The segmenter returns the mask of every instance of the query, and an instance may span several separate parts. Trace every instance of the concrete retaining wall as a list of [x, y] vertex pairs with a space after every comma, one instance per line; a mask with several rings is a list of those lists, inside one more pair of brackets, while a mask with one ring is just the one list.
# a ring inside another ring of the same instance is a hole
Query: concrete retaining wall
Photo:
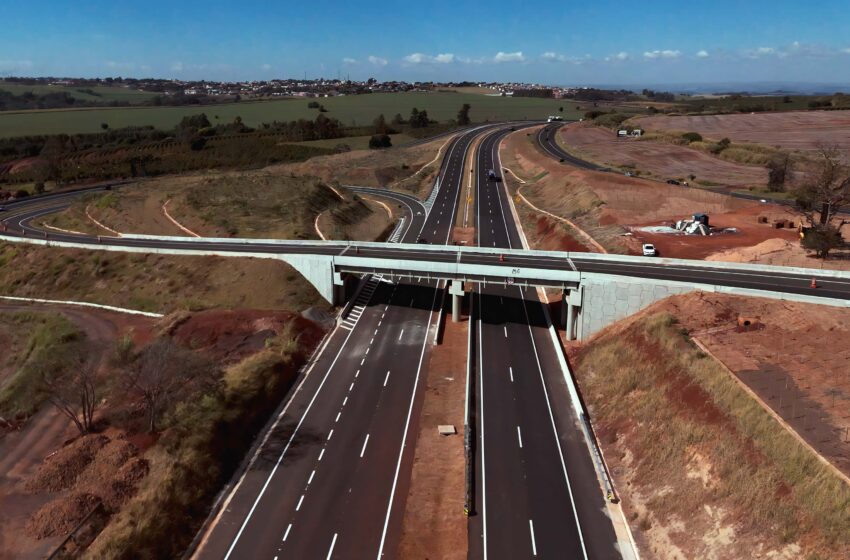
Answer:
[[694, 291], [695, 288], [682, 285], [653, 283], [649, 282], [636, 282], [625, 280], [582, 279], [583, 299], [578, 318], [578, 339], [586, 339], [606, 326], [640, 311], [655, 302], [670, 296]]

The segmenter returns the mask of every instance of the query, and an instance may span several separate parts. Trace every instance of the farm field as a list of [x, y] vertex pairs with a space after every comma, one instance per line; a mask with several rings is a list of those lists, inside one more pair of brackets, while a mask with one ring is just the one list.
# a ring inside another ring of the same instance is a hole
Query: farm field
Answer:
[[807, 152], [816, 150], [819, 145], [836, 146], [842, 151], [846, 161], [850, 146], [850, 111], [817, 111], [815, 112], [801, 112], [684, 116], [656, 116], [640, 118], [637, 123], [649, 130], [695, 131], [708, 138], [716, 140], [727, 137], [734, 142], [749, 142]]
[[[239, 115], [246, 125], [255, 127], [265, 122], [294, 120], [300, 118], [313, 119], [319, 114], [317, 110], [308, 108], [309, 99], [290, 98], [278, 100], [232, 103], [218, 105], [183, 107], [133, 107], [7, 112], [0, 113], [0, 137], [35, 135], [91, 133], [100, 132], [102, 123], [108, 124], [110, 128], [150, 125], [164, 130], [173, 128], [184, 116], [206, 113], [213, 124], [228, 123]], [[469, 93], [418, 92], [414, 93], [392, 93], [324, 98], [317, 100], [327, 109], [326, 116], [337, 118], [346, 126], [369, 125], [375, 117], [383, 113], [388, 120], [398, 113], [407, 118], [414, 107], [428, 112], [430, 118], [439, 121], [453, 119], [464, 102], [471, 104], [470, 117], [475, 122], [517, 119], [542, 119], [564, 107], [563, 118], [577, 118], [579, 113], [575, 109], [575, 103], [554, 99], [493, 97]]]
[[705, 181], [709, 184], [743, 187], [755, 186], [764, 187], [767, 182], [767, 170], [764, 166], [747, 165], [720, 159], [705, 152], [684, 146], [665, 143], [617, 138], [613, 131], [580, 123], [560, 128], [559, 139], [567, 150], [599, 163], [640, 171], [641, 176], [648, 175], [660, 179], [675, 178], [688, 181], [691, 174], [696, 176], [696, 182]]
[[[29, 92], [40, 95], [65, 92], [78, 100], [94, 102], [125, 101], [131, 103], [139, 103], [156, 96], [157, 93], [143, 91], [121, 87], [99, 86], [71, 86], [49, 85], [34, 85], [0, 82], [0, 91], [7, 91], [17, 96]], [[91, 90], [95, 95], [86, 91]]]

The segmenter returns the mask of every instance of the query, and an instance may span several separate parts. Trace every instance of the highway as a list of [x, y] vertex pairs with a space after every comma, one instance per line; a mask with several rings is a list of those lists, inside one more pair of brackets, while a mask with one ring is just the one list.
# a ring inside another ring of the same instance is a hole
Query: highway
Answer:
[[[613, 257], [608, 261], [586, 254], [519, 251], [521, 244], [502, 183], [487, 179], [490, 167], [502, 175], [497, 146], [508, 127], [481, 127], [461, 134], [448, 144], [440, 171], [440, 188], [430, 209], [406, 195], [368, 188], [353, 188], [362, 195], [387, 197], [408, 209], [400, 244], [185, 238], [99, 237], [41, 230], [32, 223], [41, 216], [64, 209], [78, 193], [60, 193], [7, 204], [0, 221], [8, 241], [23, 237], [76, 244], [82, 248], [190, 251], [202, 250], [226, 256], [293, 253], [363, 257], [382, 262], [389, 273], [400, 274], [399, 261], [484, 264], [504, 269], [474, 296], [471, 334], [475, 336], [477, 388], [474, 410], [478, 424], [476, 512], [470, 521], [470, 558], [519, 558], [524, 557], [615, 558], [614, 539], [588, 451], [576, 423], [542, 307], [534, 291], [503, 286], [512, 269], [593, 273], [732, 286], [850, 300], [850, 280], [822, 275], [813, 290], [810, 276], [793, 271], [762, 272], [718, 265], [706, 268], [683, 261]], [[443, 292], [432, 281], [393, 282], [374, 277], [364, 284], [345, 323], [335, 330], [264, 437], [246, 472], [226, 495], [224, 505], [195, 554], [200, 558], [331, 558], [392, 557], [398, 545], [418, 420], [429, 339]], [[461, 187], [464, 161], [474, 136], [487, 134], [477, 150], [475, 213], [478, 247], [444, 247], [450, 238]]]
[[[613, 528], [605, 513], [604, 497], [597, 480], [592, 461], [571, 408], [558, 359], [536, 291], [495, 285], [482, 287], [475, 296], [473, 320], [477, 334], [476, 381], [477, 474], [476, 516], [470, 519], [470, 556], [497, 559], [521, 558], [537, 556], [544, 558], [618, 558]], [[478, 151], [475, 204], [478, 244], [507, 248], [522, 247], [518, 231], [511, 214], [503, 185], [488, 178], [488, 169], [501, 170], [497, 147], [504, 133], [496, 131], [485, 138]]]
[[[359, 295], [351, 317], [339, 328], [283, 414], [249, 470], [232, 493], [196, 555], [200, 558], [369, 558], [392, 557], [398, 545], [418, 422], [430, 331], [434, 323], [442, 292], [432, 284], [394, 284], [373, 278]], [[428, 218], [408, 230], [402, 241], [416, 241], [420, 236], [432, 243], [445, 243], [450, 238], [465, 154], [470, 141], [478, 132], [468, 132], [451, 143], [441, 169], [441, 187]], [[361, 188], [363, 194], [383, 194], [402, 202], [398, 195]], [[423, 209], [408, 201], [414, 220]]]

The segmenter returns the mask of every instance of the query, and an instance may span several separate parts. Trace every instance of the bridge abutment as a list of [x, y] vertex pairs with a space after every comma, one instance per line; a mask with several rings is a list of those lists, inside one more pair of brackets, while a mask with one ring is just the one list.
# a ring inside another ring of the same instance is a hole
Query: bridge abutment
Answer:
[[459, 281], [451, 281], [449, 288], [449, 293], [452, 297], [452, 322], [460, 322], [461, 318], [461, 310], [464, 293], [464, 289], [463, 282]]

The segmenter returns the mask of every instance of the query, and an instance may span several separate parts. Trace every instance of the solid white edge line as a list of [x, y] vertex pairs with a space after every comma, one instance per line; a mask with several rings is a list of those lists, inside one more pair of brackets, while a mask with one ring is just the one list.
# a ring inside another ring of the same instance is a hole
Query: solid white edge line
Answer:
[[333, 537], [331, 545], [327, 555], [326, 560], [330, 560], [338, 537], [338, 533], [335, 533]]
[[[577, 511], [569, 477], [560, 440], [543, 374], [536, 343], [534, 339], [533, 332], [528, 314], [527, 303], [523, 290], [519, 289], [520, 295], [523, 302], [523, 309], [526, 316], [526, 322], [535, 357], [551, 423], [569, 495], [583, 554], [584, 560], [588, 560], [587, 552]], [[512, 244], [502, 201], [502, 190], [507, 197], [507, 187], [505, 186], [497, 191], [503, 223], [504, 224], [509, 246], [512, 250]], [[494, 146], [494, 160], [498, 159], [500, 168], [502, 168], [499, 151]], [[540, 306], [544, 304], [539, 301]]]
[[[401, 442], [400, 449], [389, 500], [377, 558], [380, 560], [382, 557], [395, 494], [405, 447], [417, 389], [426, 349], [428, 345], [428, 338], [426, 335], [424, 339], [414, 383], [402, 438]], [[425, 333], [429, 331], [433, 318], [438, 294], [438, 290], [434, 288], [434, 296], [430, 310], [428, 322], [426, 326]]]
[[537, 555], [536, 542], [534, 530], [533, 523], [531, 519], [529, 519], [529, 524], [531, 541], [532, 549], [532, 555], [536, 557]]
[[[421, 352], [410, 403], [401, 444], [400, 451], [390, 497], [379, 549], [377, 557], [380, 560], [383, 554], [383, 550], [385, 543], [388, 525], [391, 515], [393, 502], [398, 480], [406, 440], [414, 402], [422, 365], [427, 344], [427, 338], [426, 336]], [[429, 319], [425, 331], [427, 333], [430, 327], [434, 314], [438, 290], [435, 288]], [[455, 196], [455, 203], [452, 215], [456, 213], [456, 206], [459, 194]], [[464, 153], [466, 158], [469, 147], [468, 143]], [[446, 244], [451, 234], [450, 229], [446, 239]]]
[[[345, 348], [354, 331], [350, 330], [316, 390], [308, 405], [272, 469], [258, 495], [233, 540], [224, 558], [226, 560], [230, 557], [238, 541], [266, 491], [299, 430], [335, 365]], [[271, 434], [285, 415], [296, 394], [300, 391], [309, 374], [309, 370], [301, 383], [277, 418], [271, 429], [267, 431], [262, 442], [257, 448], [254, 456], [239, 481], [222, 507], [222, 513], [242, 483], [262, 450], [265, 446]], [[211, 527], [211, 532], [217, 524], [220, 516]], [[317, 363], [321, 352], [310, 369]], [[334, 335], [328, 338], [328, 345]], [[212, 533], [208, 533], [206, 539]]]

